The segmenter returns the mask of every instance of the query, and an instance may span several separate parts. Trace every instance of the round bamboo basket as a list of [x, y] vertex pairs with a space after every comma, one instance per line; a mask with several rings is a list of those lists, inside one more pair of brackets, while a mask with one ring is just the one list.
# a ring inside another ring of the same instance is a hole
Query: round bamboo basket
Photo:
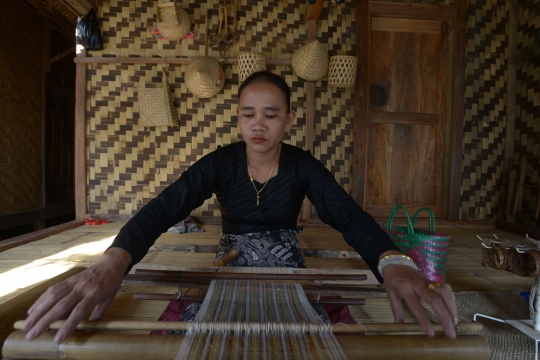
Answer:
[[322, 79], [328, 72], [328, 52], [326, 44], [321, 44], [318, 40], [314, 40], [296, 50], [294, 53], [291, 60], [291, 65], [295, 73], [302, 78], [309, 81], [316, 81]]
[[356, 78], [357, 64], [357, 57], [351, 56], [344, 56], [340, 55], [330, 57], [330, 61], [328, 79], [328, 86], [339, 87], [350, 87], [354, 86]]
[[161, 21], [157, 23], [157, 27], [161, 35], [168, 40], [176, 41], [181, 40], [187, 35], [191, 28], [191, 21], [187, 12], [184, 9], [173, 6], [169, 7], [159, 8], [159, 17]]
[[242, 82], [246, 80], [253, 73], [266, 70], [266, 58], [264, 54], [260, 53], [248, 53], [244, 54], [240, 54], [238, 57], [238, 71], [239, 81]]
[[225, 81], [224, 77], [224, 73], [220, 64], [214, 59], [210, 57], [197, 57], [187, 65], [185, 76], [185, 81], [188, 88], [193, 94], [201, 98], [210, 98], [218, 94], [224, 86]]
[[487, 265], [494, 269], [503, 270], [509, 270], [509, 265], [508, 260], [510, 253], [510, 251], [500, 246], [494, 246], [491, 248], [482, 247], [482, 254], [483, 258]]
[[515, 274], [524, 277], [533, 277], [535, 278], [540, 276], [540, 252], [537, 250], [527, 250], [523, 253], [519, 253], [514, 250], [510, 252], [508, 261], [509, 265], [509, 269]]

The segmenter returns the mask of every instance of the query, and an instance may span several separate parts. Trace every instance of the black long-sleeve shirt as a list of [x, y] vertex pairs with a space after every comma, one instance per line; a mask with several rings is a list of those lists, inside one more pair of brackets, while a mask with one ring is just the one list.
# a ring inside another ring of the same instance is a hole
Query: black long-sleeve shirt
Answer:
[[[383, 252], [398, 249], [371, 216], [361, 209], [336, 181], [330, 172], [316, 159], [309, 152], [283, 143], [279, 161], [279, 170], [278, 175], [270, 179], [261, 194], [258, 207], [256, 193], [248, 175], [245, 142], [238, 142], [218, 149], [202, 158], [190, 167], [172, 184], [140, 210], [120, 231], [111, 246], [126, 249], [132, 256], [131, 267], [142, 259], [158, 237], [169, 228], [189, 215], [192, 210], [200, 206], [215, 193], [220, 205], [223, 233], [239, 234], [279, 229], [295, 229], [304, 197], [307, 196], [314, 205], [321, 220], [341, 232], [346, 242], [356, 250], [381, 282], [382, 278], [377, 270], [378, 259]], [[263, 186], [257, 183], [259, 189]]]

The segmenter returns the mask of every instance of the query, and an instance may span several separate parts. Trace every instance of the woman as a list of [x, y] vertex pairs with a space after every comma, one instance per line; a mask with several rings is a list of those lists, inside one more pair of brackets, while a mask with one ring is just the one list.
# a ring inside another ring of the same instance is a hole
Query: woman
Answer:
[[72, 310], [70, 315], [54, 339], [60, 344], [91, 311], [90, 321], [100, 319], [113, 299], [129, 269], [143, 258], [156, 239], [171, 226], [185, 217], [214, 193], [220, 202], [223, 232], [219, 247], [221, 254], [234, 246], [242, 252], [233, 265], [304, 267], [302, 254], [295, 236], [298, 231], [296, 223], [304, 195], [313, 202], [321, 219], [342, 233], [347, 243], [356, 249], [380, 281], [384, 278], [387, 292], [396, 322], [402, 322], [404, 317], [401, 300], [404, 300], [428, 336], [434, 336], [433, 326], [423, 310], [420, 298], [429, 303], [437, 314], [447, 336], [451, 338], [456, 336], [457, 313], [453, 292], [447, 284], [433, 284], [419, 272], [412, 261], [403, 255], [369, 215], [363, 211], [337, 183], [329, 172], [309, 153], [292, 146], [281, 143], [284, 134], [290, 130], [296, 115], [290, 108], [290, 89], [283, 79], [269, 72], [258, 72], [249, 77], [239, 88], [238, 124], [244, 141], [220, 148], [196, 162], [179, 179], [143, 208], [122, 228], [112, 245], [94, 266], [51, 288], [30, 308], [24, 327], [28, 340], [37, 337], [53, 322]]

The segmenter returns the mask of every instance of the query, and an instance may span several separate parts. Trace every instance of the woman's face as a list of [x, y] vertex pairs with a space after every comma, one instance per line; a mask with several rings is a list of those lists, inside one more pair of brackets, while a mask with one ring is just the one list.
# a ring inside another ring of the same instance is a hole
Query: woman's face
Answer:
[[296, 115], [294, 111], [288, 111], [284, 95], [279, 88], [272, 84], [267, 82], [258, 81], [246, 86], [241, 93], [237, 111], [239, 127], [243, 138], [250, 150], [260, 153], [264, 153], [273, 150], [281, 141], [285, 133], [289, 131]]

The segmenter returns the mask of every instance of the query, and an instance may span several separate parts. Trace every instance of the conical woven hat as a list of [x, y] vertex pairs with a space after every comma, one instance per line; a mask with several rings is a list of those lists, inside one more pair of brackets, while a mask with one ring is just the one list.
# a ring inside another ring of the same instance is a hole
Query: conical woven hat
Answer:
[[306, 80], [313, 81], [322, 79], [328, 73], [328, 52], [326, 44], [321, 44], [317, 39], [299, 48], [292, 56], [292, 68], [298, 76]]
[[170, 11], [164, 13], [166, 10], [161, 9], [162, 14], [158, 14], [158, 18], [164, 21], [158, 22], [157, 27], [161, 35], [168, 40], [176, 41], [181, 40], [187, 35], [191, 28], [191, 21], [188, 13], [183, 9], [179, 7], [176, 7], [176, 18], [170, 16]]
[[198, 57], [191, 61], [188, 65], [185, 72], [185, 81], [188, 88], [195, 95], [202, 98], [209, 98], [218, 94], [224, 86], [225, 80], [223, 71], [219, 63], [211, 57]]

